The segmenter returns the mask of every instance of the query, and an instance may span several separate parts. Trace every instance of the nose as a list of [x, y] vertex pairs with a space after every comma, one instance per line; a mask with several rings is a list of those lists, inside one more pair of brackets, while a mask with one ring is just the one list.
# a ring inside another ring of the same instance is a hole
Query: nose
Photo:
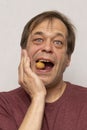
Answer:
[[51, 42], [49, 41], [50, 40], [46, 41], [43, 47], [42, 51], [49, 53], [52, 53], [53, 49]]

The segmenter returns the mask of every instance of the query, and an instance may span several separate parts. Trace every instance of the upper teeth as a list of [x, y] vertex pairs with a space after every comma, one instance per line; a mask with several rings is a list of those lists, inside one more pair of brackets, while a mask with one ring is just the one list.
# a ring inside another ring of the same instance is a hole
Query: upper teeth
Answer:
[[38, 60], [41, 62], [50, 62], [47, 60]]

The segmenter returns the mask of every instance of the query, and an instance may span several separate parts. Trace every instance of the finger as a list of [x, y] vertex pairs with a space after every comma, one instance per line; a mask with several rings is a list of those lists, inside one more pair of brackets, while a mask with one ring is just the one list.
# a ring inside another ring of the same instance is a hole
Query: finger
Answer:
[[22, 51], [23, 55], [23, 66], [24, 74], [25, 72], [27, 76], [28, 74], [28, 76], [32, 74], [32, 71], [30, 65], [30, 59], [28, 55], [26, 50], [23, 49]]
[[21, 84], [23, 83], [23, 54], [21, 50], [21, 56], [20, 63], [18, 69], [18, 83]]

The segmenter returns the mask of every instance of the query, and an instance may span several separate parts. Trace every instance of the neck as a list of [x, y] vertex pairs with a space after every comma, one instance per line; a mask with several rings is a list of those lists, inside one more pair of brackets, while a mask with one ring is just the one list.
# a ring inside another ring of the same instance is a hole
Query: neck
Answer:
[[60, 98], [63, 94], [66, 88], [66, 83], [63, 81], [62, 81], [56, 86], [51, 88], [47, 88], [47, 91], [46, 102], [50, 103], [54, 102]]

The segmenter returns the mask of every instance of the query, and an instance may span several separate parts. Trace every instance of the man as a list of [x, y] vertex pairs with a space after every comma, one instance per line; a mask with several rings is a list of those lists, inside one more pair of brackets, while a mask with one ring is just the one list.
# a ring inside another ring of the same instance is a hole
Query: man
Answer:
[[87, 89], [83, 87], [72, 84], [63, 80], [63, 74], [65, 70], [70, 64], [71, 56], [74, 50], [75, 42], [75, 36], [74, 27], [71, 23], [68, 18], [59, 12], [55, 11], [48, 11], [40, 14], [31, 19], [26, 25], [23, 32], [21, 40], [21, 57], [20, 64], [18, 69], [19, 75], [19, 81], [20, 87], [12, 91], [8, 92], [1, 92], [0, 95], [0, 130], [87, 130]]

